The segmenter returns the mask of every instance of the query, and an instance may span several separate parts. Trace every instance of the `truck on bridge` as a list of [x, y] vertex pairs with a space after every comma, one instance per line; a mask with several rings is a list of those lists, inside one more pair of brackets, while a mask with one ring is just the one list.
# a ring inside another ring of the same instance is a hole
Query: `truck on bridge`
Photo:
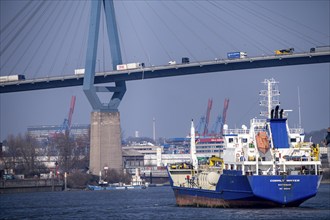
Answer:
[[0, 83], [10, 82], [15, 81], [25, 80], [25, 76], [20, 74], [16, 75], [2, 76], [0, 78]]
[[75, 69], [75, 70], [74, 74], [77, 75], [84, 75], [85, 71], [85, 69]]
[[227, 54], [227, 58], [230, 59], [238, 59], [245, 58], [247, 57], [247, 53], [245, 52], [228, 52]]
[[294, 50], [294, 48], [289, 48], [287, 49], [275, 50], [275, 55], [289, 55], [293, 54]]
[[117, 65], [117, 70], [126, 70], [135, 69], [142, 68], [146, 65], [143, 63], [126, 63], [128, 64], [123, 64]]
[[328, 46], [317, 46], [310, 49], [310, 53], [321, 52], [329, 52], [330, 50], [330, 45], [326, 45]]

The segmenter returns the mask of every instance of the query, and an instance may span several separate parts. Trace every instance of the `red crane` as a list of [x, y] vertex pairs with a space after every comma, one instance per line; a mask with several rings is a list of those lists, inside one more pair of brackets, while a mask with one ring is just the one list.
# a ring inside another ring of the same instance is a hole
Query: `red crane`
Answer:
[[71, 127], [72, 117], [74, 110], [76, 98], [76, 96], [72, 96], [71, 100], [69, 113], [68, 116], [68, 128], [70, 131]]
[[210, 99], [209, 98], [208, 103], [206, 115], [205, 124], [203, 134], [203, 136], [207, 136], [208, 134], [208, 126], [210, 117], [210, 113], [212, 108], [213, 101], [214, 100]]
[[222, 123], [220, 129], [220, 134], [222, 137], [223, 133], [223, 126], [226, 122], [226, 118], [227, 112], [229, 105], [229, 100], [227, 97], [224, 101], [224, 104], [222, 118]]
[[69, 134], [70, 132], [72, 120], [72, 117], [74, 110], [76, 98], [76, 96], [72, 96], [71, 99], [70, 107], [68, 115], [68, 118], [65, 118], [60, 128], [56, 133], [62, 133]]

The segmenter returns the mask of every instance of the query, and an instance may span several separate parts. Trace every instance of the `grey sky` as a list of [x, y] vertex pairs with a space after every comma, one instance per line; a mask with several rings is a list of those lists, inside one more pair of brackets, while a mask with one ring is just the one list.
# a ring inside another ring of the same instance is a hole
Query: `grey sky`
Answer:
[[[249, 56], [272, 54], [275, 49], [294, 47], [297, 52], [308, 51], [311, 47], [330, 44], [329, 17], [329, 1], [194, 1], [115, 1], [123, 58], [124, 62], [144, 62], [148, 65], [164, 65], [170, 60], [180, 61], [183, 56], [190, 57], [191, 61], [225, 58], [228, 51], [246, 51]], [[213, 98], [210, 129], [217, 115], [222, 112], [224, 98], [230, 98], [227, 120], [230, 127], [239, 127], [243, 124], [248, 125], [249, 119], [259, 115], [258, 94], [263, 87], [260, 82], [267, 78], [275, 78], [279, 83], [281, 108], [294, 110], [289, 116], [289, 122], [292, 126], [298, 124], [298, 86], [300, 90], [302, 125], [306, 131], [318, 130], [330, 126], [329, 114], [330, 110], [330, 63], [250, 70], [246, 70], [127, 82], [127, 91], [119, 108], [121, 115], [121, 124], [126, 137], [134, 135], [134, 131], [139, 131], [140, 135], [152, 137], [152, 117], [156, 118], [156, 137], [180, 137], [189, 134], [191, 117], [198, 123], [200, 117], [205, 114], [208, 99]], [[1, 76], [10, 74], [23, 73], [29, 78], [48, 76], [73, 74], [74, 69], [84, 67], [90, 2], [76, 1], [47, 1], [39, 18], [37, 13], [29, 24], [1, 56]], [[77, 95], [76, 107], [73, 117], [73, 124], [89, 124], [91, 108], [80, 87], [14, 93], [0, 95], [0, 140], [5, 139], [8, 134], [24, 133], [29, 125], [54, 125], [61, 124], [68, 114], [71, 95]], [[2, 1], [0, 2], [1, 10], [1, 31], [28, 2], [24, 1]], [[105, 29], [101, 28], [96, 70], [108, 70], [111, 66], [108, 43], [103, 43], [107, 38]], [[30, 15], [26, 14], [22, 22], [18, 20], [0, 34], [1, 50], [14, 36], [8, 32], [26, 21]], [[32, 2], [30, 6], [37, 6], [37, 2]]]

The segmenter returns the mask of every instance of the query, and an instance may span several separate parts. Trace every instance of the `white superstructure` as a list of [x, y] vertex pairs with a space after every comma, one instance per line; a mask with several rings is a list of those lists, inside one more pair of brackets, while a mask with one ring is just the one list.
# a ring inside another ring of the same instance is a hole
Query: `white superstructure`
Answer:
[[287, 111], [279, 108], [280, 103], [279, 98], [280, 93], [277, 86], [278, 82], [273, 79], [267, 79], [263, 82], [267, 89], [261, 90], [260, 95], [261, 96], [260, 105], [267, 109], [259, 114], [267, 118], [261, 119], [254, 118], [250, 120], [250, 126], [249, 130], [244, 124], [241, 129], [230, 129], [225, 124], [223, 130], [225, 142], [225, 148], [222, 156], [226, 164], [226, 167], [230, 169], [240, 169], [244, 174], [247, 170], [257, 175], [270, 173], [274, 175], [279, 172], [302, 173], [304, 169], [317, 173], [318, 167], [322, 164], [319, 160], [319, 150], [318, 146], [314, 146], [311, 142], [304, 142], [304, 132], [302, 128], [296, 128], [290, 129], [285, 116]]

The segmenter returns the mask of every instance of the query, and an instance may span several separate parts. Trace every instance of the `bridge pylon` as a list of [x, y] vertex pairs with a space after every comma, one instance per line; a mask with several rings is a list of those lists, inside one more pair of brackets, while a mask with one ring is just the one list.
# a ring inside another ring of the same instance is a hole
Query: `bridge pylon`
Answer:
[[[121, 139], [120, 116], [118, 107], [126, 91], [126, 85], [125, 81], [115, 81], [115, 86], [94, 86], [96, 56], [100, 22], [101, 9], [104, 9], [105, 19], [106, 22], [113, 68], [115, 70], [117, 65], [122, 63], [121, 53], [115, 14], [113, 0], [98, 0], [96, 1], [91, 1], [91, 9], [89, 31], [87, 52], [85, 66], [85, 73], [83, 85], [83, 90], [93, 109], [91, 116], [91, 129], [90, 152], [90, 159], [89, 168], [92, 174], [97, 175], [101, 172], [105, 172], [109, 169], [114, 169], [121, 172], [123, 169], [122, 155]], [[97, 93], [106, 92], [113, 93], [111, 98], [108, 103], [102, 103]]]

